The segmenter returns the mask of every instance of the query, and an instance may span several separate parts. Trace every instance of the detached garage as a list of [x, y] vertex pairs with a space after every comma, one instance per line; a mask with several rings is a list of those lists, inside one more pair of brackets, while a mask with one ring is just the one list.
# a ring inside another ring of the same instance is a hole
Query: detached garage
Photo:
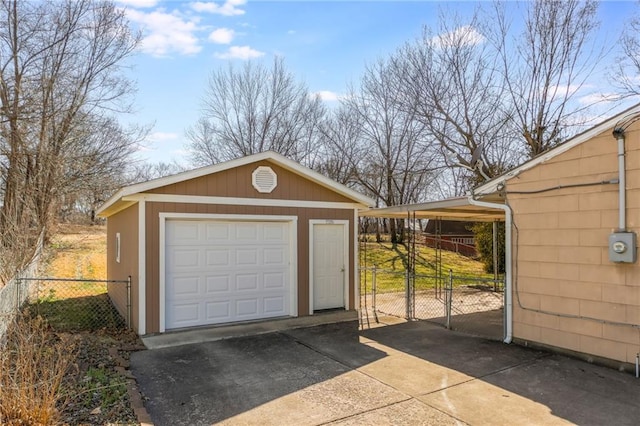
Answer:
[[132, 327], [141, 335], [200, 326], [224, 324], [272, 318], [305, 316], [321, 310], [338, 309], [355, 310], [357, 306], [357, 222], [358, 210], [370, 207], [374, 201], [274, 152], [266, 152], [203, 168], [122, 188], [99, 209], [98, 214], [107, 218], [107, 267], [109, 280], [132, 278], [131, 295], [127, 295], [126, 289], [114, 285], [108, 289], [112, 301], [124, 316], [130, 308]]

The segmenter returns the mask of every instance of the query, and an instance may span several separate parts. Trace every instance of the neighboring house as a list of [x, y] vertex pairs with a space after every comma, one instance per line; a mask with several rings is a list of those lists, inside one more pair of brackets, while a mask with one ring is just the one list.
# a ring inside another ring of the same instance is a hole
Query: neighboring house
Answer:
[[429, 219], [424, 230], [424, 244], [430, 247], [436, 247], [438, 243], [438, 239], [440, 239], [440, 245], [442, 249], [459, 253], [465, 256], [472, 257], [476, 256], [477, 252], [475, 246], [475, 234], [469, 229], [473, 224], [473, 222], [440, 220], [439, 226], [440, 228], [438, 233], [438, 219]]
[[[321, 310], [338, 308], [353, 310], [357, 309], [357, 224], [358, 210], [374, 205], [372, 200], [274, 152], [266, 152], [122, 188], [98, 210], [98, 215], [107, 218], [108, 279], [132, 278], [131, 301], [132, 327], [141, 335], [190, 327], [283, 317], [307, 316]], [[121, 314], [126, 312], [127, 296], [123, 287], [111, 286], [108, 293]]]
[[[640, 266], [637, 260], [637, 243], [634, 238], [640, 231], [640, 120], [640, 107], [636, 106], [569, 140], [559, 146], [474, 190], [474, 199], [507, 204], [512, 215], [511, 240], [513, 339], [524, 344], [542, 345], [615, 362], [634, 363], [640, 350]], [[614, 239], [626, 240], [626, 247], [614, 244]], [[620, 130], [614, 137], [614, 129]]]
[[640, 231], [640, 104], [574, 137], [534, 159], [476, 188], [469, 196], [424, 203], [361, 211], [361, 216], [402, 218], [411, 215], [418, 219], [441, 218], [455, 220], [486, 221], [504, 220], [506, 224], [505, 265], [505, 341], [550, 348], [617, 366], [633, 366], [640, 351], [640, 267], [637, 257], [637, 235]]

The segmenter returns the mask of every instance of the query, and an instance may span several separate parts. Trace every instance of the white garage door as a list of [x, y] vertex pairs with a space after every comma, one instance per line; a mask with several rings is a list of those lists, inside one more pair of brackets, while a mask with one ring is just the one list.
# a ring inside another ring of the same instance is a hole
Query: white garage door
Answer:
[[290, 279], [290, 225], [286, 222], [261, 222], [194, 220], [167, 220], [165, 238], [166, 243], [165, 254], [165, 301], [166, 329], [268, 318], [289, 315], [291, 298]]

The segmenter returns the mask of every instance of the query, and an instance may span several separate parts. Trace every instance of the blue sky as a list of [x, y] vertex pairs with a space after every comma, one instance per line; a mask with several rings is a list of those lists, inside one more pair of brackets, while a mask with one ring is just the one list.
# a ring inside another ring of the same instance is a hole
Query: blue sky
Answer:
[[[210, 72], [231, 62], [238, 66], [248, 59], [271, 62], [275, 54], [284, 57], [287, 68], [308, 85], [310, 91], [320, 93], [328, 104], [335, 104], [335, 98], [344, 93], [350, 82], [357, 82], [366, 64], [387, 55], [402, 44], [419, 36], [424, 25], [436, 27], [439, 11], [444, 8], [464, 16], [473, 12], [476, 2], [396, 1], [248, 1], [242, 0], [198, 1], [118, 0], [119, 5], [126, 7], [131, 26], [143, 30], [143, 42], [139, 53], [132, 58], [131, 76], [137, 83], [138, 91], [135, 96], [135, 113], [125, 119], [140, 124], [154, 124], [151, 134], [139, 154], [142, 160], [169, 162], [175, 160], [186, 165], [184, 130], [199, 118], [201, 101]], [[614, 44], [623, 23], [638, 10], [636, 2], [603, 2], [600, 7], [601, 36]], [[590, 86], [592, 92], [608, 92], [600, 77]]]

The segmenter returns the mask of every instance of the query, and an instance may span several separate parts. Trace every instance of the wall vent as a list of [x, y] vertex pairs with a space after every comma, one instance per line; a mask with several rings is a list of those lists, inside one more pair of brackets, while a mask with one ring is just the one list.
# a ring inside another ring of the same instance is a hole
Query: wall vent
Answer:
[[260, 166], [254, 170], [252, 174], [252, 185], [258, 192], [263, 193], [270, 193], [276, 188], [277, 184], [277, 175], [270, 167], [266, 166]]

